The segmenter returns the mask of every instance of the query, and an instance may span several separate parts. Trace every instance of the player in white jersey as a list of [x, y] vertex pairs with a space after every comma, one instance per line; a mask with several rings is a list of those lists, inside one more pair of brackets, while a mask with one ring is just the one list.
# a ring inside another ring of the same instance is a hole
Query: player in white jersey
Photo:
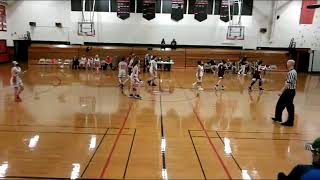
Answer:
[[92, 57], [90, 58], [88, 58], [86, 67], [88, 68], [86, 69], [91, 69], [93, 67], [94, 63], [94, 61]]
[[133, 63], [135, 59], [136, 58], [134, 54], [131, 55], [133, 56], [129, 56], [128, 72], [128, 73], [130, 76], [133, 68]]
[[150, 66], [149, 68], [150, 78], [151, 76], [150, 80], [147, 81], [150, 86], [156, 86], [155, 81], [157, 77], [157, 58], [152, 59], [150, 62]]
[[13, 61], [13, 67], [11, 69], [11, 77], [10, 81], [11, 85], [14, 87], [14, 92], [15, 100], [16, 102], [20, 102], [22, 101], [20, 97], [20, 93], [24, 90], [24, 86], [21, 77], [20, 77], [22, 73], [20, 67], [18, 63], [19, 62]]
[[101, 64], [100, 63], [100, 59], [98, 55], [95, 55], [94, 62], [94, 68], [95, 66], [97, 73], [99, 71]]
[[202, 91], [203, 90], [202, 85], [203, 78], [204, 74], [204, 70], [203, 63], [200, 61], [196, 62], [198, 63], [196, 75], [196, 82], [193, 83], [193, 87], [195, 87], [197, 85], [198, 90]]
[[140, 95], [140, 86], [142, 82], [139, 78], [139, 70], [140, 72], [139, 64], [139, 60], [137, 59], [135, 59], [132, 64], [133, 68], [132, 67], [132, 72], [130, 76], [131, 82], [131, 92], [129, 96], [129, 97], [133, 97], [137, 99], [142, 99], [142, 97]]
[[81, 58], [79, 63], [80, 69], [85, 69], [85, 68], [87, 62], [87, 60], [84, 54]]
[[124, 85], [127, 81], [128, 80], [127, 77], [128, 66], [127, 61], [126, 63], [124, 56], [120, 62], [119, 61], [118, 67], [119, 73], [118, 71], [118, 76], [120, 87], [123, 90]]

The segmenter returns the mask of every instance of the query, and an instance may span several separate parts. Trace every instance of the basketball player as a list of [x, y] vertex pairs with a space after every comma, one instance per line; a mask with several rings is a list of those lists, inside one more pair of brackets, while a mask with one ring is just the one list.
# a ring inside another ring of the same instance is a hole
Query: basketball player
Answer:
[[151, 60], [150, 63], [149, 71], [151, 79], [147, 81], [150, 87], [151, 86], [156, 86], [155, 81], [157, 77], [157, 58], [155, 58]]
[[195, 88], [196, 84], [199, 91], [205, 90], [202, 87], [202, 83], [204, 72], [204, 67], [202, 62], [200, 61], [196, 62], [198, 63], [196, 75], [196, 82], [193, 83], [193, 88], [194, 86]]
[[118, 74], [119, 82], [121, 90], [123, 90], [124, 85], [127, 81], [129, 79], [126, 79], [127, 75], [128, 66], [127, 61], [126, 63], [124, 56], [119, 63], [118, 66], [119, 73]]
[[130, 57], [129, 55], [130, 60], [129, 58], [128, 70], [128, 74], [131, 75], [133, 67], [133, 63], [135, 59], [135, 55], [133, 53]]
[[216, 91], [217, 89], [218, 91], [219, 85], [221, 85], [221, 90], [224, 90], [224, 87], [222, 83], [223, 83], [224, 76], [226, 68], [226, 62], [225, 60], [221, 60], [223, 61], [219, 63], [218, 66], [218, 77], [219, 79], [215, 87]]
[[80, 60], [79, 66], [80, 64], [80, 69], [85, 69], [87, 59], [86, 59], [85, 55], [83, 55]]
[[91, 69], [91, 67], [93, 67], [94, 62], [92, 57], [90, 57], [89, 59], [88, 57], [87, 64], [87, 69]]
[[100, 59], [98, 55], [96, 55], [94, 59], [94, 63], [97, 73], [99, 71], [100, 65]]
[[21, 73], [21, 68], [18, 63], [17, 61], [13, 61], [13, 67], [11, 69], [11, 77], [10, 81], [11, 85], [15, 88], [14, 89], [15, 102], [21, 102], [20, 94], [24, 89], [23, 83], [21, 77], [20, 78], [22, 71]]
[[247, 63], [247, 57], [246, 56], [242, 58], [239, 63], [240, 69], [238, 73], [238, 75], [242, 74], [240, 75], [246, 75], [246, 71], [245, 73], [246, 69]]
[[259, 90], [261, 91], [265, 90], [262, 87], [262, 83], [261, 72], [265, 70], [267, 68], [264, 66], [262, 66], [262, 61], [258, 61], [254, 68], [253, 75], [252, 83], [251, 84], [248, 89], [250, 93], [252, 91], [252, 87], [258, 80], [259, 82]]
[[139, 60], [137, 59], [135, 59], [132, 64], [133, 68], [132, 67], [132, 72], [130, 76], [131, 82], [131, 90], [132, 90], [130, 95], [129, 96], [129, 97], [133, 97], [137, 99], [141, 99], [143, 98], [139, 95], [140, 93], [140, 86], [142, 82], [141, 80], [140, 82], [139, 75], [139, 70], [140, 72], [139, 65]]

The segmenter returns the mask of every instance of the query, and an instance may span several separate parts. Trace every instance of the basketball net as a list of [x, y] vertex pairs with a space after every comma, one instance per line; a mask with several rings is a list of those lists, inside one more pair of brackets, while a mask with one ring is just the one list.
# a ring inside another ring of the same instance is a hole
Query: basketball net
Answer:
[[[87, 2], [86, 0], [82, 0], [82, 21], [80, 22], [78, 22], [78, 35], [83, 36], [95, 36], [94, 20], [95, 10], [95, 5], [96, 1], [95, 0]], [[86, 8], [86, 3], [90, 3], [89, 6], [89, 12], [86, 12], [85, 6]], [[92, 5], [91, 7], [91, 3], [92, 1]]]
[[[85, 10], [86, 4], [86, 0], [81, 1], [83, 2], [82, 5], [82, 22], [92, 22], [94, 21], [95, 7], [95, 0], [93, 0], [93, 4], [92, 8], [93, 9], [89, 9], [89, 18], [86, 17]], [[90, 4], [89, 7], [90, 8]]]
[[[242, 1], [244, 0], [228, 0], [229, 15], [229, 19], [231, 19], [231, 21], [229, 21], [229, 25], [227, 31], [227, 40], [244, 40], [244, 36], [242, 36], [243, 30], [244, 32], [244, 28], [241, 24], [242, 4]], [[234, 7], [236, 4], [238, 7], [238, 12], [235, 12], [235, 8]], [[232, 12], [231, 11], [231, 5], [233, 5]], [[232, 14], [232, 19], [231, 17]], [[236, 16], [237, 18], [234, 17]]]

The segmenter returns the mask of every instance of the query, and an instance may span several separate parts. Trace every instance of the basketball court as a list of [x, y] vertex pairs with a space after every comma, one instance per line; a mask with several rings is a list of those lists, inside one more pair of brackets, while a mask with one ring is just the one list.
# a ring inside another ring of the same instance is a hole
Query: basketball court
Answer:
[[[159, 87], [155, 88], [143, 87], [142, 93], [143, 99], [139, 101], [125, 97], [117, 88], [116, 73], [97, 74], [93, 72], [74, 72], [67, 70], [63, 72], [51, 68], [31, 67], [24, 76], [25, 90], [23, 96], [24, 101], [17, 105], [12, 101], [12, 90], [8, 87], [4, 87], [1, 94], [1, 110], [0, 123], [2, 175], [7, 178], [85, 178], [125, 179], [274, 179], [279, 170], [287, 172], [297, 163], [308, 163], [311, 157], [304, 149], [304, 143], [311, 141], [318, 136], [320, 125], [316, 118], [319, 114], [319, 76], [302, 74], [299, 77], [299, 85], [296, 102], [296, 127], [286, 128], [272, 123], [270, 119], [274, 113], [277, 91], [282, 85], [284, 73], [269, 73], [266, 77], [275, 80], [265, 85], [265, 91], [262, 95], [256, 90], [250, 96], [240, 82], [247, 84], [251, 81], [246, 77], [240, 80], [237, 75], [227, 75], [226, 91], [215, 93], [210, 85], [216, 77], [207, 75], [204, 81], [205, 90], [198, 95], [190, 86], [194, 78], [191, 70], [178, 70], [168, 73], [161, 73]], [[1, 66], [1, 73], [10, 74], [9, 66]], [[87, 80], [95, 79], [91, 82], [83, 81], [82, 76]], [[9, 77], [2, 76], [1, 82]]]

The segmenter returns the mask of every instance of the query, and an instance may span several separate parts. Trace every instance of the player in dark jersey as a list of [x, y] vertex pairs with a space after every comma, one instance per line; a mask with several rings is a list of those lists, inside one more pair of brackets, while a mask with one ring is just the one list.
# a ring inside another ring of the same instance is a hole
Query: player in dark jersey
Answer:
[[254, 69], [253, 73], [253, 77], [252, 82], [248, 89], [250, 91], [252, 91], [252, 87], [258, 80], [259, 82], [259, 89], [260, 91], [265, 90], [262, 87], [262, 83], [261, 72], [265, 70], [266, 67], [264, 66], [262, 66], [262, 61], [258, 61], [256, 65], [252, 68]]
[[219, 79], [217, 83], [216, 84], [215, 89], [218, 90], [219, 86], [220, 85], [221, 85], [221, 89], [224, 90], [224, 88], [223, 84], [222, 84], [226, 68], [226, 61], [224, 60], [222, 60], [222, 62], [218, 64], [218, 69], [217, 67], [218, 71], [218, 75]]

